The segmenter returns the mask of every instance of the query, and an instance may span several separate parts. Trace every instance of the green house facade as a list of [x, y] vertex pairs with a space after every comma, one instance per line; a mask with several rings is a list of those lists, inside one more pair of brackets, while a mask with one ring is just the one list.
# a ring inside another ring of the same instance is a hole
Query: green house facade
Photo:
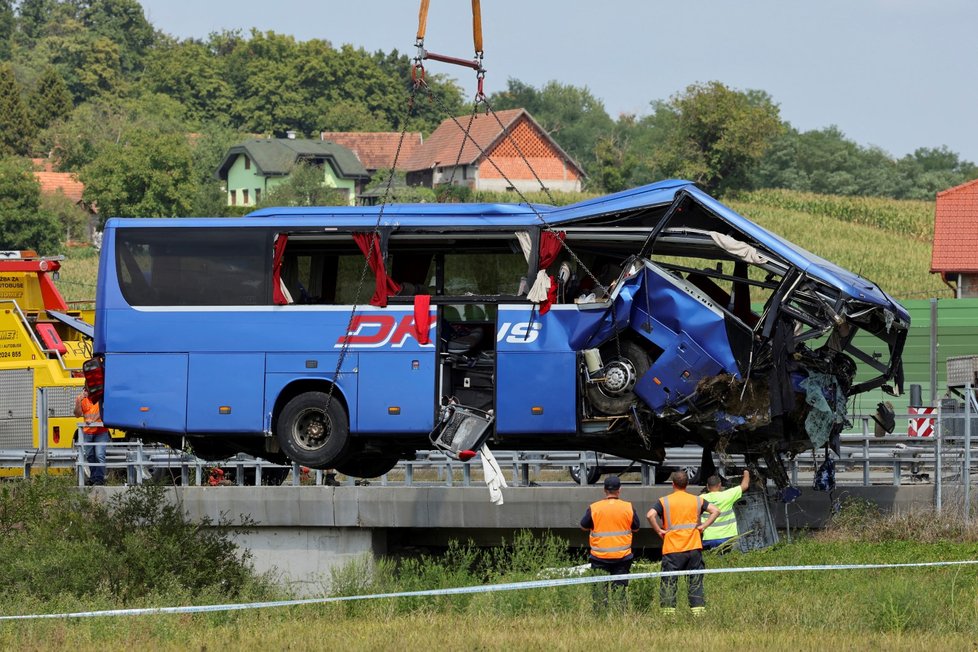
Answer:
[[355, 154], [346, 148], [331, 142], [291, 138], [269, 139], [252, 139], [230, 148], [215, 174], [226, 186], [228, 206], [255, 206], [277, 185], [285, 181], [297, 163], [301, 161], [316, 165], [323, 170], [323, 185], [346, 193], [350, 205], [355, 205], [357, 192], [369, 181], [369, 175]]

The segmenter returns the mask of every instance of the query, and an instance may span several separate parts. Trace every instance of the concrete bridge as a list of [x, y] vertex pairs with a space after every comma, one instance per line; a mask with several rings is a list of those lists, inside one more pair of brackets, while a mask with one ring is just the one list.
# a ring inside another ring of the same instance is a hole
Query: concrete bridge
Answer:
[[[177, 487], [170, 490], [171, 500], [181, 504], [192, 521], [207, 517], [216, 522], [224, 515], [235, 526], [242, 526], [249, 518], [256, 524], [250, 532], [239, 532], [237, 542], [252, 553], [258, 571], [276, 570], [282, 582], [292, 585], [300, 594], [315, 594], [328, 586], [331, 569], [357, 559], [416, 549], [443, 547], [450, 539], [472, 540], [478, 545], [498, 545], [520, 530], [551, 531], [584, 548], [587, 536], [577, 526], [588, 504], [603, 497], [601, 488], [569, 486], [553, 487], [519, 487], [504, 490], [504, 506], [490, 504], [486, 487], [413, 486], [409, 487], [343, 486], [218, 487]], [[897, 512], [933, 506], [933, 486], [853, 486], [837, 489], [833, 497], [846, 496], [874, 501], [885, 510]], [[771, 503], [771, 514], [777, 528], [821, 528], [831, 511], [830, 495], [808, 490], [793, 504]], [[644, 520], [644, 514], [670, 487], [623, 485], [622, 498], [633, 503], [644, 521], [635, 541], [635, 549], [655, 550], [661, 543]], [[94, 489], [112, 494], [127, 489], [111, 487]]]

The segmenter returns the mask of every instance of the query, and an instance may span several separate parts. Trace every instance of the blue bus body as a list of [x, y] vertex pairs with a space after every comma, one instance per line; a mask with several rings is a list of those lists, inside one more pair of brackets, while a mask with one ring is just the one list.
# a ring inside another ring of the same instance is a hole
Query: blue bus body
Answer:
[[[684, 181], [667, 181], [565, 207], [482, 204], [393, 205], [380, 207], [267, 208], [242, 218], [110, 219], [105, 226], [98, 284], [95, 348], [105, 364], [104, 420], [109, 426], [175, 445], [188, 440], [200, 454], [218, 457], [237, 451], [371, 476], [428, 444], [447, 403], [476, 406], [493, 415], [491, 438], [505, 447], [589, 449], [660, 462], [664, 447], [691, 442], [764, 460], [778, 484], [786, 484], [779, 455], [833, 442], [844, 420], [847, 396], [889, 384], [902, 385], [901, 356], [910, 315], [877, 286], [770, 233]], [[380, 275], [354, 243], [354, 235], [374, 237], [386, 263]], [[526, 291], [538, 274], [550, 281], [554, 302], [529, 301]], [[370, 304], [388, 274], [400, 289]], [[542, 268], [547, 242], [564, 239], [552, 263]], [[871, 351], [857, 346], [856, 332], [872, 334]], [[830, 408], [811, 407], [815, 393], [823, 396]]]

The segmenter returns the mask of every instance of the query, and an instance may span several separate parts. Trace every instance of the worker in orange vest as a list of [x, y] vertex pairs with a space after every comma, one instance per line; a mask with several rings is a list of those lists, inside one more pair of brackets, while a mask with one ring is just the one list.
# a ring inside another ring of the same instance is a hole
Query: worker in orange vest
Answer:
[[[702, 555], [702, 532], [712, 525], [720, 513], [718, 508], [700, 497], [687, 493], [688, 476], [684, 470], [672, 473], [673, 492], [659, 500], [647, 514], [648, 521], [663, 541], [661, 571], [701, 570], [705, 568]], [[695, 616], [705, 613], [705, 602], [702, 574], [688, 575], [687, 591], [689, 604]], [[660, 607], [665, 615], [675, 614], [678, 577], [661, 577], [660, 588]], [[700, 515], [705, 512], [709, 514], [707, 520], [700, 524]]]
[[[592, 568], [605, 571], [612, 575], [628, 575], [634, 558], [631, 547], [633, 535], [640, 527], [639, 517], [631, 503], [620, 499], [621, 482], [619, 476], [607, 476], [604, 482], [605, 498], [590, 505], [580, 523], [581, 528], [589, 533], [590, 552], [589, 559]], [[623, 601], [628, 580], [616, 580], [610, 583], [618, 598]], [[608, 595], [606, 591], [605, 602], [607, 603]]]
[[76, 397], [74, 409], [74, 416], [83, 418], [86, 425], [82, 428], [84, 440], [85, 459], [90, 465], [89, 485], [105, 485], [105, 468], [107, 444], [110, 440], [109, 430], [102, 425], [102, 418], [101, 405], [90, 398], [87, 388], [83, 388], [82, 392]]

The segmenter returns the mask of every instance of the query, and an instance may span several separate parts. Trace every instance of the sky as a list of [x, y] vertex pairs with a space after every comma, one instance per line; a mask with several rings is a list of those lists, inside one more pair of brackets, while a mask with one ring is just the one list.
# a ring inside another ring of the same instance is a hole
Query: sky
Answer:
[[[978, 0], [638, 0], [607, 0], [599, 4], [575, 0], [482, 0], [482, 9], [487, 93], [503, 90], [511, 77], [540, 88], [550, 80], [589, 88], [614, 119], [622, 113], [648, 114], [651, 101], [665, 100], [692, 84], [716, 80], [738, 90], [757, 89], [768, 92], [780, 107], [781, 117], [802, 131], [835, 125], [859, 145], [880, 147], [898, 158], [920, 147], [946, 146], [968, 160], [978, 163]], [[153, 26], [177, 38], [204, 38], [213, 31], [255, 29], [293, 35], [299, 40], [324, 39], [337, 46], [347, 43], [367, 49], [413, 53], [418, 17], [419, 0], [275, 0], [140, 0]], [[431, 0], [425, 44], [429, 51], [472, 58], [471, 3], [464, 0]], [[466, 69], [430, 62], [427, 69], [456, 77], [468, 96], [475, 93], [474, 73]]]

